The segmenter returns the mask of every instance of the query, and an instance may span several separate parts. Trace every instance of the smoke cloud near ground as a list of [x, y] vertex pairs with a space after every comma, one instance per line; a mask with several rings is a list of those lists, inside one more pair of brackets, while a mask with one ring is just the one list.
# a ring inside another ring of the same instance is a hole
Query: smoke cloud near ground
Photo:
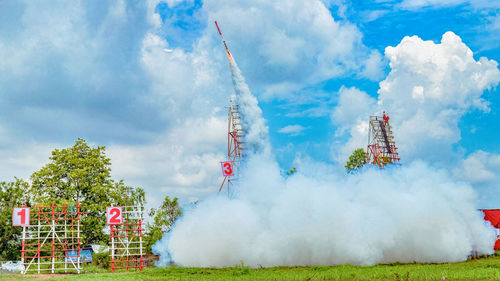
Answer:
[[423, 162], [414, 162], [406, 165], [382, 169], [367, 166], [357, 174], [346, 175], [343, 171], [327, 165], [313, 162], [305, 163], [298, 167], [298, 173], [288, 177], [283, 176], [278, 165], [271, 155], [267, 127], [257, 100], [251, 93], [233, 59], [231, 65], [232, 76], [245, 134], [245, 150], [246, 158], [240, 170], [239, 181], [231, 198], [222, 194], [215, 195], [200, 202], [197, 206], [186, 209], [171, 231], [153, 246], [153, 252], [160, 255], [160, 265], [167, 265], [172, 262], [182, 266], [218, 267], [238, 265], [242, 262], [253, 267], [263, 266], [328, 265], [346, 264], [367, 265], [392, 262], [456, 262], [466, 260], [471, 252], [476, 251], [481, 254], [492, 254], [496, 236], [494, 228], [483, 220], [481, 212], [476, 209], [476, 195], [468, 184], [453, 181], [446, 171], [436, 169]]
[[481, 213], [475, 207], [475, 194], [471, 187], [466, 184], [451, 181], [447, 172], [434, 169], [421, 161], [390, 169], [367, 168], [357, 174], [345, 175], [330, 173], [331, 168], [311, 163], [311, 168], [299, 167], [299, 173], [287, 178], [281, 176], [277, 163], [265, 156], [252, 156], [243, 171], [237, 195], [232, 200], [223, 195], [210, 197], [192, 209], [186, 210], [171, 232], [166, 234], [154, 247], [155, 252], [160, 254], [160, 264], [165, 265], [172, 262], [182, 266], [233, 266], [242, 262], [251, 266], [335, 265], [347, 263], [361, 265], [394, 262], [456, 262], [466, 260], [471, 251], [477, 251], [482, 254], [491, 254], [496, 237], [494, 229], [483, 220]]

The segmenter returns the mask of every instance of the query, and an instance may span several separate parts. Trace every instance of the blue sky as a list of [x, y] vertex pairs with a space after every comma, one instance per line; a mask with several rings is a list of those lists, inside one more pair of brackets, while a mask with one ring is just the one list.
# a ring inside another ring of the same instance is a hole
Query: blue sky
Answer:
[[[157, 204], [163, 195], [179, 196], [185, 202], [212, 194], [221, 180], [218, 161], [224, 160], [226, 128], [226, 106], [233, 91], [224, 50], [212, 20], [218, 20], [230, 49], [254, 94], [258, 98], [268, 125], [273, 152], [282, 169], [287, 169], [307, 158], [337, 166], [340, 171], [350, 150], [355, 147], [366, 146], [362, 128], [369, 115], [384, 109], [393, 113], [395, 135], [404, 163], [420, 159], [445, 170], [458, 181], [468, 182], [478, 190], [481, 207], [497, 207], [493, 201], [499, 196], [500, 148], [496, 145], [500, 139], [500, 99], [498, 63], [500, 59], [500, 5], [486, 1], [447, 0], [365, 1], [315, 0], [268, 3], [257, 1], [154, 1], [141, 2], [115, 1], [57, 1], [51, 6], [29, 1], [4, 1], [0, 3], [0, 154], [0, 180], [12, 180], [14, 176], [26, 178], [47, 161], [52, 149], [71, 145], [79, 136], [96, 145], [106, 145], [113, 164], [113, 175], [129, 184], [146, 188], [151, 206]], [[466, 55], [469, 48], [473, 55], [472, 59]]]

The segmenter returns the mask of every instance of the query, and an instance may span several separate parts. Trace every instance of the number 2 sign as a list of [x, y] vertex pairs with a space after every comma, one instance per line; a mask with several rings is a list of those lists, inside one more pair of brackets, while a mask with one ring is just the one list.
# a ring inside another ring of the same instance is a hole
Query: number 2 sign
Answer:
[[221, 162], [222, 170], [222, 172], [223, 176], [233, 176], [233, 162], [231, 161], [224, 161], [226, 162]]
[[107, 224], [110, 225], [120, 225], [124, 222], [123, 221], [122, 207], [107, 207]]
[[21, 226], [26, 227], [24, 226], [29, 226], [30, 210], [31, 209], [27, 207], [21, 208], [16, 207], [14, 208], [13, 209], [13, 226]]

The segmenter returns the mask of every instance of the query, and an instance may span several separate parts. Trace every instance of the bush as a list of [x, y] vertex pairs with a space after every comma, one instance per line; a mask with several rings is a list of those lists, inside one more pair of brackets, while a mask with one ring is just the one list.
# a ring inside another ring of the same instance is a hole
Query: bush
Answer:
[[107, 253], [93, 253], [92, 256], [92, 264], [96, 266], [97, 267], [107, 269], [109, 268], [109, 253], [105, 252]]

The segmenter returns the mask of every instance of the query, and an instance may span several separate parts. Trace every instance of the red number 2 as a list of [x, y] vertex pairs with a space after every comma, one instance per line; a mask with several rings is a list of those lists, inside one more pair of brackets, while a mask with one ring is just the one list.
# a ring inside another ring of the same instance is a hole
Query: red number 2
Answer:
[[111, 224], [120, 224], [121, 222], [122, 221], [117, 218], [120, 216], [120, 211], [118, 208], [114, 208], [110, 210], [110, 215], [112, 215], [109, 222]]
[[21, 225], [25, 225], [26, 223], [26, 209], [23, 209], [16, 214], [19, 215], [21, 218]]
[[232, 165], [229, 163], [224, 163], [224, 165], [223, 165], [225, 169], [224, 168], [224, 173], [227, 175], [231, 175], [232, 173]]

